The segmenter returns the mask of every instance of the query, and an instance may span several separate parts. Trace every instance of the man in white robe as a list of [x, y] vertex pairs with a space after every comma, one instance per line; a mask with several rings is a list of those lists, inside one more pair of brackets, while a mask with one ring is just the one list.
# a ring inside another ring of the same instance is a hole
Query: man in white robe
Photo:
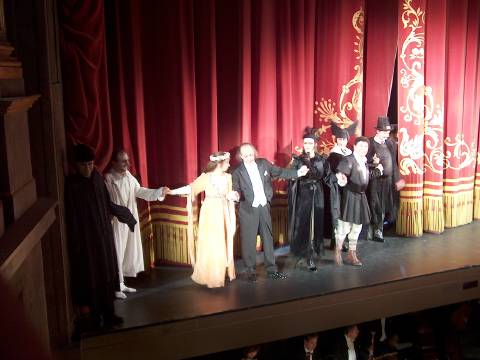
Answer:
[[[139, 223], [140, 221], [138, 214], [137, 203], [136, 199], [140, 198], [147, 201], [163, 201], [166, 194], [167, 188], [163, 187], [156, 189], [150, 189], [141, 187], [138, 181], [129, 171], [129, 159], [128, 155], [125, 151], [121, 150], [114, 154], [111, 168], [105, 176], [106, 185], [113, 203], [127, 207]], [[141, 236], [140, 226], [135, 227], [134, 232], [129, 231], [129, 227], [113, 218], [112, 223], [119, 270], [120, 291], [116, 293], [116, 297], [122, 299], [126, 298], [125, 292], [136, 292], [136, 289], [125, 286], [124, 281], [124, 277], [136, 277], [139, 272], [144, 271], [144, 261]]]

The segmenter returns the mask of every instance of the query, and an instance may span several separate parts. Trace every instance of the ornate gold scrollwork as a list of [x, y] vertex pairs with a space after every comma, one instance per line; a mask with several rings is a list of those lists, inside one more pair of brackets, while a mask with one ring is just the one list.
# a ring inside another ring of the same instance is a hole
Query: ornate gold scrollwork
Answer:
[[318, 115], [320, 125], [317, 132], [320, 138], [319, 145], [319, 150], [324, 153], [328, 153], [330, 149], [334, 146], [333, 137], [327, 138], [323, 135], [331, 126], [331, 120], [345, 127], [349, 126], [352, 122], [361, 119], [362, 115], [363, 68], [364, 29], [364, 10], [361, 8], [355, 12], [352, 18], [352, 25], [356, 33], [354, 43], [354, 51], [357, 62], [354, 66], [355, 73], [353, 78], [343, 85], [338, 104], [338, 112], [336, 109], [336, 103], [331, 99], [327, 99], [322, 98], [314, 103], [314, 114]]
[[[399, 108], [400, 112], [404, 114], [403, 121], [410, 122], [418, 126], [424, 125], [424, 136], [416, 135], [411, 138], [406, 128], [402, 127], [399, 131], [403, 135], [399, 148], [402, 158], [400, 162], [400, 172], [405, 175], [412, 173], [421, 174], [430, 171], [441, 175], [445, 169], [452, 169], [459, 170], [475, 164], [476, 154], [476, 143], [467, 144], [462, 133], [456, 134], [454, 138], [447, 137], [443, 140], [444, 122], [444, 104], [435, 104], [432, 87], [426, 85], [422, 70], [424, 58], [424, 50], [425, 34], [422, 30], [425, 22], [425, 12], [419, 8], [413, 9], [412, 0], [404, 0], [403, 5], [402, 21], [404, 28], [409, 28], [410, 32], [402, 45], [402, 50], [400, 56], [403, 66], [400, 70], [400, 83], [402, 87], [408, 89], [406, 103]], [[417, 161], [423, 156], [424, 163], [422, 167], [418, 166]]]

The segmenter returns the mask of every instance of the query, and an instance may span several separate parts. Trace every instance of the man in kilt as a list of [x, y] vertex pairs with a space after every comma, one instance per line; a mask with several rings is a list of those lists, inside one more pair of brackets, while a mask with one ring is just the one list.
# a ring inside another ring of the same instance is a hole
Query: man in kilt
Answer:
[[369, 139], [363, 136], [355, 139], [353, 153], [342, 160], [337, 167], [337, 172], [338, 184], [344, 187], [341, 202], [341, 210], [336, 233], [335, 263], [339, 266], [343, 264], [341, 253], [342, 246], [347, 236], [349, 241], [347, 258], [346, 262], [354, 266], [361, 266], [362, 262], [358, 259], [356, 250], [358, 238], [363, 224], [369, 225], [371, 217], [368, 201], [365, 193], [369, 182], [369, 178], [381, 176], [383, 169], [382, 165], [378, 164], [374, 169], [369, 169], [366, 156], [369, 146]]

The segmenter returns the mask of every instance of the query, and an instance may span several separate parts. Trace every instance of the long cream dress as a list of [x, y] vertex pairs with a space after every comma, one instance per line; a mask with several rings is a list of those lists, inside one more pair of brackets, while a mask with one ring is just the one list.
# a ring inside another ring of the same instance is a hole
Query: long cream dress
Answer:
[[[191, 279], [197, 283], [211, 288], [224, 286], [226, 272], [230, 280], [235, 279], [235, 272], [233, 254], [233, 240], [236, 224], [234, 201], [226, 199], [232, 190], [232, 178], [230, 174], [224, 173], [219, 175], [212, 173], [203, 173], [188, 186], [172, 191], [172, 194], [190, 194], [189, 199], [195, 199], [200, 192], [205, 191], [205, 198], [201, 206], [196, 241], [196, 249], [194, 256], [190, 255], [194, 269]], [[190, 237], [194, 236], [193, 231], [189, 231]], [[193, 245], [189, 250], [193, 252]], [[189, 215], [191, 219], [191, 210]], [[191, 227], [191, 220], [189, 226]]]

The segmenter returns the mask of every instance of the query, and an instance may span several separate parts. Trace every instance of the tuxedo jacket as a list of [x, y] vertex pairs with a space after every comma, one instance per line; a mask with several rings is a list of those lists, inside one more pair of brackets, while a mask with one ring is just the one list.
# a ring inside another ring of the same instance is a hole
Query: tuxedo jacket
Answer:
[[[301, 348], [294, 352], [289, 358], [289, 360], [306, 360], [307, 358], [305, 351], [303, 348]], [[312, 360], [320, 360], [322, 359], [321, 356], [317, 350], [315, 350], [312, 355]]]
[[[297, 169], [282, 168], [274, 165], [267, 160], [262, 158], [257, 158], [255, 161], [257, 165], [267, 201], [270, 204], [273, 196], [272, 179], [277, 178], [291, 179], [297, 177]], [[246, 168], [243, 162], [233, 171], [232, 178], [233, 176], [233, 190], [238, 192], [240, 196], [240, 205], [245, 204], [252, 205], [254, 198], [253, 186]]]
[[[343, 334], [342, 336], [337, 339], [337, 340], [334, 344], [333, 351], [328, 358], [330, 360], [348, 360], [348, 347], [347, 342]], [[356, 340], [354, 345], [355, 349], [356, 357], [357, 360], [368, 360], [368, 354], [359, 347]]]

